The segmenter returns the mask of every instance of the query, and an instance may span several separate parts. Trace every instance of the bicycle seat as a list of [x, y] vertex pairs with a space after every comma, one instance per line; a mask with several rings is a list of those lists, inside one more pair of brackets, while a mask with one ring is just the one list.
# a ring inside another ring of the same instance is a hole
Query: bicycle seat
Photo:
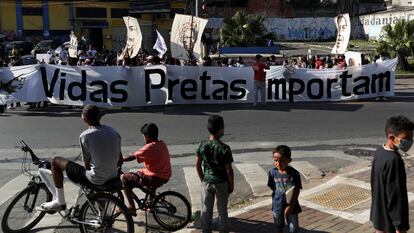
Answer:
[[107, 192], [113, 192], [118, 191], [122, 189], [122, 184], [119, 178], [117, 177], [108, 181], [102, 185], [98, 185], [92, 184], [85, 185], [85, 187], [89, 188], [96, 191]]

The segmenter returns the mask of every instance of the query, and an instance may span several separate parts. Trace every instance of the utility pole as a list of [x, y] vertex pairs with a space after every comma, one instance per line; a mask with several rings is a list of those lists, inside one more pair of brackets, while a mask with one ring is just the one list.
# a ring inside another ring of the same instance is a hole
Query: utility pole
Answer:
[[199, 5], [200, 7], [199, 1], [201, 0], [195, 0], [195, 16], [198, 17], [199, 17]]

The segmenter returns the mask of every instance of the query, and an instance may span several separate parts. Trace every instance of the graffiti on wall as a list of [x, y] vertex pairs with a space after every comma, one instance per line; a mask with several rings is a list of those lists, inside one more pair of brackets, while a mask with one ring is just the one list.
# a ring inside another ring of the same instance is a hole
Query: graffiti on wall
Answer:
[[[336, 27], [333, 17], [319, 17], [317, 18], [270, 18], [266, 20], [265, 24], [268, 30], [276, 34], [278, 39], [278, 40], [295, 41], [326, 40], [336, 38]], [[399, 19], [414, 20], [414, 10], [406, 10], [404, 11], [383, 11], [372, 14], [363, 15], [358, 18], [356, 18], [352, 21], [351, 34], [353, 38], [358, 38], [381, 39], [383, 34], [382, 29], [386, 24], [394, 25]], [[222, 18], [214, 18], [209, 20], [207, 28], [220, 28], [222, 23]]]
[[324, 40], [331, 39], [336, 37], [336, 29], [334, 19], [326, 17], [324, 18], [296, 18], [292, 19], [276, 18], [268, 19], [266, 23], [268, 30], [276, 34], [278, 39], [285, 40]]
[[380, 39], [383, 35], [382, 27], [388, 24], [394, 26], [398, 20], [403, 19], [408, 21], [414, 19], [414, 10], [409, 10], [407, 11], [382, 12], [380, 12], [373, 14], [364, 15], [359, 17], [359, 21], [354, 22], [355, 28], [360, 28], [360, 31], [364, 34], [363, 36], [367, 38], [374, 39]]
[[[336, 28], [335, 23], [333, 18], [325, 17], [323, 18], [321, 17], [319, 18], [270, 18], [265, 21], [265, 25], [269, 31], [275, 33], [279, 40], [323, 40], [332, 39], [336, 37]], [[222, 24], [222, 18], [211, 18], [208, 23], [207, 28], [220, 28]]]

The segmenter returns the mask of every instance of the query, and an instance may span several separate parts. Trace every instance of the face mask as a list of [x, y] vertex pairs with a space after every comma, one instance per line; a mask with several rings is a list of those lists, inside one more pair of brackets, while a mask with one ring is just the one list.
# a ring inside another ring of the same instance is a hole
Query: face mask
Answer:
[[413, 140], [402, 139], [398, 139], [400, 140], [400, 143], [396, 145], [397, 148], [405, 152], [406, 152], [410, 149], [413, 144]]

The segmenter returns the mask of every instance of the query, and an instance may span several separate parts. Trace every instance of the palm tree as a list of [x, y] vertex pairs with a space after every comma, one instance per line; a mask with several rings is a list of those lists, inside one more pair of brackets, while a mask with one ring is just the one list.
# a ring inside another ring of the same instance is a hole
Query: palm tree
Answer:
[[402, 19], [397, 22], [393, 28], [391, 25], [385, 25], [382, 29], [384, 33], [382, 38], [379, 42], [377, 49], [377, 53], [387, 53], [394, 57], [398, 57], [400, 66], [404, 70], [408, 70], [409, 66], [407, 60], [407, 56], [413, 54], [414, 38], [414, 20], [408, 21]]
[[263, 15], [248, 15], [243, 11], [239, 11], [232, 17], [226, 17], [223, 21], [223, 25], [220, 29], [220, 38], [221, 46], [236, 47], [259, 46], [263, 46], [266, 44], [266, 40], [271, 39], [275, 39], [274, 33], [268, 33], [268, 32], [264, 24], [265, 18]]

